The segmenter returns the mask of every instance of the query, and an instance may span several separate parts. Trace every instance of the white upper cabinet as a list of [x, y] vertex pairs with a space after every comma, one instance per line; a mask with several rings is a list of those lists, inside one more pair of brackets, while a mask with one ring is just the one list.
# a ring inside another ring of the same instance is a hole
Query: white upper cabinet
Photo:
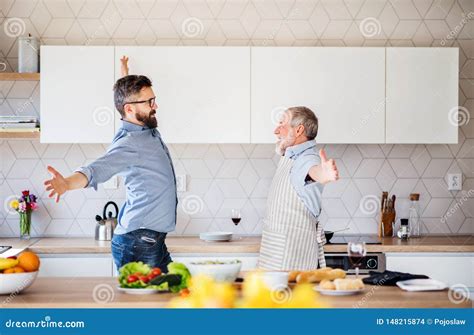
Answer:
[[458, 48], [387, 48], [387, 65], [386, 72], [387, 78], [386, 95], [387, 99], [386, 112], [386, 143], [457, 143], [458, 139], [457, 113], [458, 99]]
[[255, 143], [275, 143], [273, 131], [277, 123], [279, 114], [289, 106], [306, 106], [313, 110], [319, 119], [319, 130], [316, 140], [320, 143], [385, 143], [385, 48], [280, 47], [272, 48], [258, 47], [251, 49], [251, 106], [252, 110], [251, 127], [251, 141]]
[[148, 76], [152, 81], [158, 107], [157, 111], [158, 127], [165, 141], [169, 143], [249, 143], [250, 136], [250, 49], [246, 47], [125, 47], [115, 47], [116, 78], [120, 78], [120, 64], [119, 60], [122, 55], [127, 55], [129, 59], [130, 74], [140, 74]]
[[41, 142], [46, 143], [109, 143], [113, 140], [115, 111], [113, 100], [114, 68], [114, 47], [100, 46], [41, 46], [41, 79], [40, 83]]

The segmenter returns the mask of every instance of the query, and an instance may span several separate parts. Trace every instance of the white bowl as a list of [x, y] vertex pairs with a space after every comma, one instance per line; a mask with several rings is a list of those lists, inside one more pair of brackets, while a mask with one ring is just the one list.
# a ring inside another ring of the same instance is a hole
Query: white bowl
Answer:
[[217, 281], [234, 282], [239, 274], [242, 264], [240, 260], [235, 260], [231, 261], [227, 260], [220, 260], [216, 260], [202, 261], [192, 262], [188, 263], [187, 266], [192, 276], [195, 276], [201, 274], [207, 275]]
[[38, 270], [34, 272], [15, 273], [5, 274], [0, 274], [0, 295], [11, 294], [17, 294], [26, 289], [34, 282], [38, 274]]
[[269, 289], [273, 290], [277, 290], [287, 288], [288, 286], [289, 273], [288, 272], [280, 271], [265, 271], [261, 273], [262, 277], [263, 280]]

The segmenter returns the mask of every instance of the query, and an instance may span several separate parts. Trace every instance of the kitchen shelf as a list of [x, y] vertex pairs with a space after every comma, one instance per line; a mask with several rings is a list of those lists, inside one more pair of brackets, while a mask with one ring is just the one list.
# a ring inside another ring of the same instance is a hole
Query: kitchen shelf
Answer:
[[24, 138], [29, 139], [35, 139], [40, 137], [40, 132], [39, 128], [35, 128], [37, 129], [0, 129], [0, 138], [20, 139]]
[[40, 73], [8, 73], [4, 73], [0, 72], [0, 81], [39, 81], [40, 79]]

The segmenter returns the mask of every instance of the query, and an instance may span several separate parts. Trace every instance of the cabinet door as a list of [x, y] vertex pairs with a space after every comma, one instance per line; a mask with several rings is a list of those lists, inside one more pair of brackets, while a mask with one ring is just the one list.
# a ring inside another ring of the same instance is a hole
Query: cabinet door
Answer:
[[75, 254], [61, 255], [49, 255], [45, 254], [43, 255], [39, 255], [41, 259], [41, 268], [38, 276], [47, 277], [112, 277], [113, 262], [111, 257], [97, 256], [91, 256]]
[[290, 106], [306, 106], [314, 111], [319, 120], [319, 130], [316, 140], [320, 143], [383, 143], [385, 138], [384, 130], [385, 67], [385, 48], [330, 48], [308, 47], [256, 47], [251, 49], [251, 104], [252, 108], [251, 135], [251, 143], [275, 143], [273, 131], [278, 121], [280, 113]]
[[248, 143], [250, 139], [250, 61], [249, 48], [245, 47], [116, 47], [116, 77], [120, 78], [120, 66], [118, 59], [123, 55], [129, 56], [129, 62], [130, 74], [140, 74], [148, 76], [152, 81], [158, 107], [157, 113], [158, 127], [165, 141], [169, 143]]
[[386, 137], [386, 143], [457, 143], [458, 139], [457, 112], [458, 107], [458, 48], [387, 48], [387, 78]]
[[115, 110], [113, 101], [114, 67], [114, 47], [98, 46], [41, 46], [41, 97], [40, 101], [41, 109], [41, 142], [46, 143], [110, 143], [113, 138]]
[[387, 270], [394, 271], [406, 272], [414, 274], [423, 274], [428, 276], [433, 279], [439, 280], [449, 285], [463, 284], [469, 287], [474, 287], [473, 268], [474, 253], [386, 253], [386, 266]]

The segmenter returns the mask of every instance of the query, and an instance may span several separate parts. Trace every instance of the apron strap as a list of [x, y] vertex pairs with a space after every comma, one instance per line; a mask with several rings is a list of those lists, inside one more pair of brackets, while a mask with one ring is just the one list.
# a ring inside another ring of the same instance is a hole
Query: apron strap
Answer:
[[318, 252], [318, 268], [322, 268], [326, 267], [326, 264], [324, 250], [323, 246], [327, 243], [322, 225], [320, 225], [318, 220], [316, 224], [317, 228], [317, 232]]

